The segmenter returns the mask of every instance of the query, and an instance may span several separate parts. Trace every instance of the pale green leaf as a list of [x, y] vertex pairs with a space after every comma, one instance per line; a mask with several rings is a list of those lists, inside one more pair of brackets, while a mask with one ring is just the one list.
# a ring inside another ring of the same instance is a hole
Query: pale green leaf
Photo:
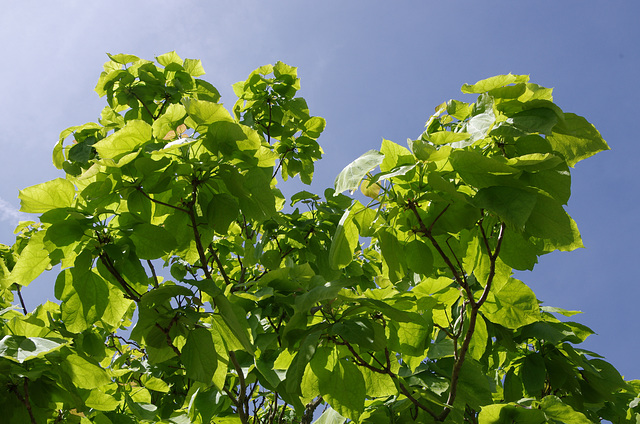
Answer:
[[347, 209], [342, 216], [337, 227], [336, 232], [333, 237], [329, 254], [331, 268], [340, 269], [348, 265], [353, 259], [353, 254], [358, 242], [358, 229], [354, 222], [351, 213], [351, 209]]
[[478, 81], [478, 82], [472, 85], [464, 84], [460, 90], [464, 93], [481, 93], [507, 85], [517, 83], [526, 83], [529, 79], [529, 75], [516, 75], [508, 74], [506, 75], [499, 75]]
[[570, 113], [564, 113], [564, 120], [560, 122], [553, 128], [553, 132], [546, 138], [551, 144], [554, 151], [559, 152], [565, 159], [568, 165], [572, 167], [578, 162], [604, 150], [609, 150], [609, 147], [596, 128], [583, 117]]
[[207, 384], [211, 383], [216, 369], [218, 365], [216, 350], [213, 341], [212, 335], [208, 329], [204, 328], [195, 328], [189, 332], [186, 343], [183, 348], [181, 358], [185, 368], [187, 377]]
[[94, 363], [85, 358], [75, 354], [72, 354], [65, 358], [62, 364], [63, 369], [67, 372], [76, 386], [83, 389], [94, 389], [112, 383], [106, 371]]
[[68, 343], [67, 340], [56, 338], [29, 337], [14, 335], [5, 335], [0, 341], [0, 356], [21, 363], [34, 358], [39, 357], [56, 350]]
[[383, 154], [376, 150], [369, 150], [344, 168], [337, 176], [334, 183], [335, 190], [334, 197], [348, 189], [353, 194], [358, 188], [362, 180], [366, 175], [369, 172], [381, 164], [385, 158]]
[[486, 301], [482, 306], [481, 310], [486, 318], [490, 321], [511, 329], [516, 329], [540, 320], [539, 305], [536, 296], [530, 288], [520, 281], [511, 277], [503, 283], [495, 282]]
[[547, 418], [547, 419], [566, 424], [587, 424], [593, 422], [580, 412], [576, 411], [570, 406], [562, 402], [558, 397], [550, 395], [544, 398], [541, 403], [541, 408]]
[[136, 249], [137, 256], [142, 259], [156, 259], [161, 257], [175, 248], [176, 244], [175, 237], [168, 231], [165, 228], [147, 223], [142, 223], [135, 226], [130, 236]]
[[23, 249], [6, 281], [8, 284], [15, 283], [23, 286], [27, 286], [48, 268], [51, 262], [48, 251], [45, 249], [44, 238], [46, 233], [43, 231], [39, 231], [30, 238], [27, 246]]
[[19, 191], [19, 196], [21, 203], [20, 211], [28, 213], [37, 213], [46, 212], [53, 209], [70, 207], [73, 203], [75, 195], [75, 187], [69, 180], [58, 178], [53, 180], [26, 188]]
[[125, 156], [136, 153], [139, 147], [152, 139], [152, 127], [144, 121], [140, 120], [132, 120], [127, 122], [124, 127], [105, 138], [99, 141], [93, 145], [101, 159], [111, 159], [116, 162], [122, 161]]

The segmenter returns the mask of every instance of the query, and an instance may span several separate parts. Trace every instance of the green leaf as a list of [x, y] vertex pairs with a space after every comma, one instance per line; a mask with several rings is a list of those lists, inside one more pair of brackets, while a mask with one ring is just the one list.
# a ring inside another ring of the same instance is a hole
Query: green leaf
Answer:
[[67, 356], [62, 363], [62, 367], [70, 376], [74, 384], [78, 387], [84, 389], [94, 389], [111, 383], [111, 380], [108, 375], [107, 372], [94, 363], [76, 354], [72, 354]]
[[58, 208], [64, 208], [72, 206], [75, 195], [75, 187], [70, 181], [60, 178], [19, 190], [19, 197], [21, 201], [21, 206], [20, 211], [28, 213], [39, 213]]
[[173, 63], [176, 63], [182, 66], [183, 64], [183, 60], [179, 57], [175, 51], [171, 51], [171, 52], [166, 53], [156, 57], [156, 59], [161, 65], [166, 67], [167, 66]]
[[232, 117], [222, 104], [215, 103], [208, 101], [189, 98], [185, 98], [181, 101], [185, 108], [187, 115], [198, 125], [206, 125], [214, 123], [214, 122], [223, 121], [233, 122]]
[[348, 189], [353, 194], [358, 188], [362, 180], [366, 175], [369, 172], [382, 163], [385, 158], [385, 155], [376, 150], [369, 150], [344, 168], [337, 176], [334, 183], [335, 190], [334, 197]]
[[510, 278], [503, 283], [495, 282], [486, 300], [481, 309], [485, 316], [490, 321], [511, 329], [517, 329], [523, 326], [540, 320], [539, 306], [536, 296], [530, 288], [520, 281], [514, 278]]
[[358, 230], [353, 220], [351, 209], [347, 209], [343, 214], [338, 224], [336, 231], [333, 237], [329, 254], [330, 264], [333, 269], [340, 269], [346, 267], [353, 259], [353, 254], [358, 242]]
[[49, 256], [49, 252], [45, 249], [44, 239], [46, 232], [40, 231], [31, 236], [26, 246], [20, 254], [11, 272], [3, 284], [7, 284], [15, 283], [26, 287], [50, 266], [51, 260]]
[[205, 73], [204, 69], [202, 65], [201, 60], [197, 59], [185, 59], [183, 65], [184, 69], [193, 77], [204, 75]]
[[137, 256], [142, 259], [156, 259], [161, 257], [176, 247], [176, 241], [171, 233], [162, 227], [157, 226], [147, 223], [142, 223], [135, 226], [133, 231], [129, 236], [133, 242], [136, 249]]
[[341, 416], [339, 413], [329, 406], [328, 407], [313, 424], [343, 424], [346, 420], [346, 418]]
[[128, 54], [117, 54], [113, 55], [107, 52], [107, 56], [113, 61], [119, 64], [125, 65], [127, 64], [136, 62], [140, 60], [141, 59], [136, 56]]
[[211, 383], [218, 364], [216, 351], [210, 331], [204, 328], [195, 328], [189, 332], [186, 343], [183, 348], [181, 358], [185, 368], [187, 377], [207, 384]]
[[464, 132], [457, 133], [449, 131], [441, 131], [428, 134], [427, 139], [434, 144], [437, 145], [449, 144], [466, 140], [470, 138], [471, 134]]
[[55, 289], [56, 295], [61, 301], [62, 318], [66, 327], [70, 331], [78, 333], [86, 329], [99, 320], [113, 327], [118, 327], [133, 301], [124, 298], [121, 291], [110, 285], [94, 270], [86, 270], [77, 267], [70, 269], [66, 269], [57, 276]]
[[326, 122], [323, 118], [314, 116], [304, 122], [303, 127], [303, 133], [308, 136], [312, 138], [318, 138], [326, 126]]
[[525, 390], [528, 395], [535, 398], [541, 396], [544, 388], [546, 373], [546, 369], [543, 357], [540, 353], [534, 352], [525, 356], [520, 373]]
[[118, 408], [122, 403], [122, 401], [119, 401], [114, 397], [98, 389], [94, 389], [90, 391], [89, 395], [85, 401], [85, 405], [96, 410], [101, 411], [112, 411]]
[[525, 229], [528, 234], [543, 239], [546, 245], [545, 250], [549, 251], [553, 250], [570, 251], [583, 246], [580, 234], [575, 221], [567, 214], [562, 206], [558, 201], [543, 195], [538, 195], [536, 203], [525, 225]]
[[525, 224], [529, 218], [536, 204], [537, 196], [533, 193], [515, 188], [509, 187], [492, 186], [479, 190], [473, 199], [474, 204], [479, 208], [490, 210], [498, 215], [503, 220], [519, 229], [524, 229]]
[[314, 355], [305, 371], [302, 385], [305, 398], [316, 397], [316, 393], [320, 394], [339, 414], [357, 422], [360, 415], [364, 411], [365, 389], [365, 383], [362, 374], [353, 362], [341, 359], [336, 348], [320, 348]]
[[175, 131], [178, 124], [186, 114], [186, 110], [182, 104], [170, 104], [162, 114], [152, 123], [152, 133], [155, 138], [163, 139], [171, 131]]
[[458, 150], [451, 153], [450, 157], [451, 163], [454, 168], [460, 175], [466, 183], [479, 189], [492, 186], [517, 186], [521, 184], [516, 180], [522, 171], [508, 165], [498, 158], [487, 157], [477, 152]]
[[598, 131], [583, 117], [570, 113], [564, 113], [564, 121], [559, 122], [553, 129], [553, 132], [546, 138], [551, 144], [553, 150], [559, 152], [565, 159], [568, 165], [572, 167], [578, 162], [595, 154], [605, 150], [609, 150], [609, 147]]
[[507, 85], [517, 83], [526, 83], [529, 79], [529, 75], [516, 75], [509, 74], [505, 75], [499, 75], [478, 81], [478, 82], [472, 85], [464, 84], [460, 90], [464, 93], [482, 93], [488, 91]]
[[144, 121], [140, 120], [129, 120], [123, 128], [115, 132], [111, 135], [99, 141], [93, 145], [101, 159], [111, 159], [117, 162], [125, 156], [136, 151], [141, 146], [152, 139], [152, 127]]
[[414, 157], [408, 149], [393, 142], [385, 139], [383, 139], [380, 150], [380, 153], [384, 155], [384, 159], [380, 165], [380, 170], [383, 172], [387, 172], [403, 165], [413, 165], [415, 161]]
[[548, 420], [554, 420], [566, 424], [578, 424], [591, 423], [592, 421], [588, 419], [585, 415], [580, 412], [576, 411], [570, 406], [562, 402], [558, 397], [550, 395], [545, 397], [542, 401], [540, 406], [545, 415]]
[[[521, 405], [507, 404], [492, 404], [483, 406], [478, 417], [478, 424], [510, 424], [514, 423], [523, 424], [542, 424], [546, 423], [545, 415], [541, 410], [522, 407]], [[584, 423], [591, 423], [589, 421]]]
[[415, 239], [406, 244], [403, 249], [409, 270], [424, 275], [430, 275], [433, 269], [433, 254], [430, 247], [422, 241]]
[[5, 335], [0, 341], [0, 356], [21, 363], [34, 358], [40, 357], [50, 352], [57, 350], [68, 343], [67, 340], [56, 338], [30, 337], [15, 335]]

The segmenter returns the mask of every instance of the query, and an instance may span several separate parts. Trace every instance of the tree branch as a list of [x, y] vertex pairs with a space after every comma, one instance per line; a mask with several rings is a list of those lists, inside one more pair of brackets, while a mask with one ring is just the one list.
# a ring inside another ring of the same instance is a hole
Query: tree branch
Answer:
[[142, 187], [136, 185], [135, 189], [142, 194], [148, 199], [152, 202], [158, 204], [177, 210], [187, 213], [189, 213], [189, 211], [180, 207], [163, 202], [153, 198], [146, 193], [142, 190]]
[[126, 297], [136, 302], [140, 302], [142, 296], [136, 291], [127, 283], [116, 269], [114, 265], [109, 257], [105, 252], [101, 252], [99, 256], [100, 260], [107, 269], [114, 277], [118, 282], [126, 293]]

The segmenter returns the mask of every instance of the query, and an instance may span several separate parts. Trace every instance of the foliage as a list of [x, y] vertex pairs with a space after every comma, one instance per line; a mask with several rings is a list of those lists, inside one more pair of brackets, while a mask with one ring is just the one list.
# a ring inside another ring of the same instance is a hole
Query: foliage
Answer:
[[[40, 214], [39, 221], [20, 223], [14, 246], [2, 246], [0, 325], [0, 409], [10, 423], [310, 423], [324, 409], [317, 423], [463, 422], [496, 423], [590, 422], [602, 419], [628, 423], [640, 420], [639, 381], [627, 381], [597, 354], [575, 347], [593, 332], [582, 324], [557, 319], [576, 312], [541, 305], [529, 287], [512, 276], [513, 270], [532, 269], [541, 254], [582, 247], [577, 226], [564, 210], [570, 194], [570, 166], [608, 147], [597, 131], [583, 118], [563, 111], [552, 102], [551, 90], [528, 82], [527, 76], [502, 75], [462, 87], [465, 93], [479, 94], [475, 104], [452, 100], [439, 106], [420, 137], [406, 148], [387, 140], [346, 167], [323, 197], [303, 191], [285, 200], [277, 181], [297, 176], [308, 185], [322, 152], [317, 140], [326, 125], [296, 93], [300, 87], [296, 68], [280, 63], [261, 67], [233, 87], [238, 99], [230, 113], [219, 101], [219, 92], [202, 78], [202, 63], [169, 53], [152, 62], [129, 55], [110, 55], [95, 90], [108, 101], [98, 121], [63, 130], [52, 157], [65, 176], [20, 191], [22, 211]], [[61, 305], [48, 302], [30, 312], [12, 305], [13, 296], [47, 269], [60, 265], [54, 291]], [[372, 199], [367, 205], [340, 193], [359, 188]]]

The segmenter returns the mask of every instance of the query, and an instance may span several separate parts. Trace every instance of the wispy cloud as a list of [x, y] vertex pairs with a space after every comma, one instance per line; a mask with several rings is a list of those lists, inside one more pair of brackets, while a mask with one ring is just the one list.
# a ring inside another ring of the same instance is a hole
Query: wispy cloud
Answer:
[[21, 212], [15, 207], [12, 204], [1, 198], [0, 199], [0, 221], [9, 223], [15, 225], [20, 221], [29, 219], [29, 215]]

